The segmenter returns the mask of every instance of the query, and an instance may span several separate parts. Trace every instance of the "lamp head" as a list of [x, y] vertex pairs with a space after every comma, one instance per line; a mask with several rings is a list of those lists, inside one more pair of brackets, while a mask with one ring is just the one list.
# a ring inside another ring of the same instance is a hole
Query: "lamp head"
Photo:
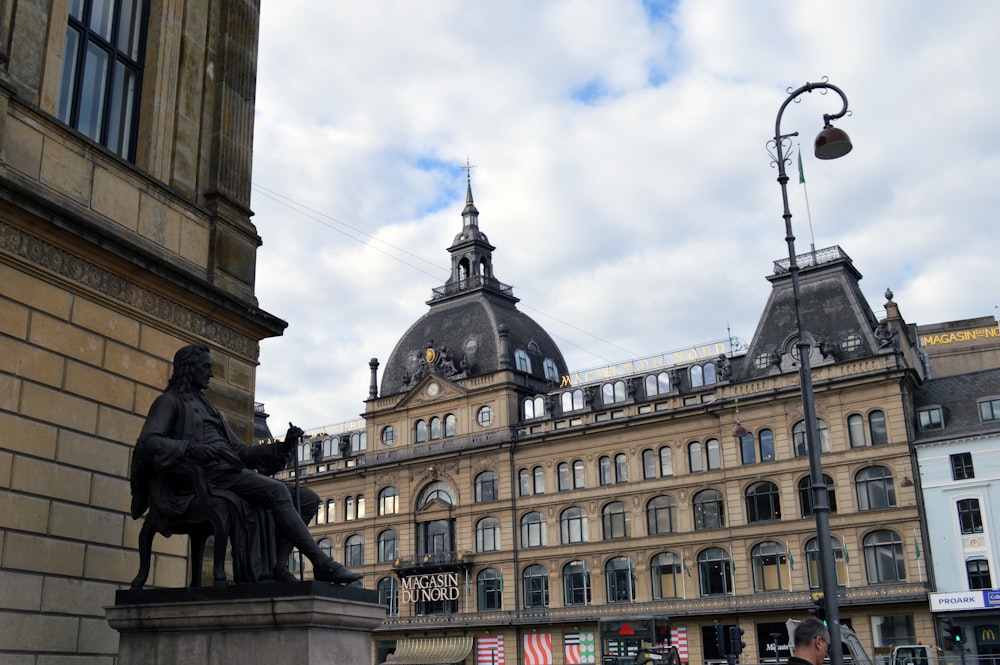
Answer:
[[815, 156], [819, 159], [827, 160], [834, 159], [844, 156], [852, 150], [852, 144], [846, 132], [833, 126], [828, 121], [823, 129], [818, 135], [815, 140]]

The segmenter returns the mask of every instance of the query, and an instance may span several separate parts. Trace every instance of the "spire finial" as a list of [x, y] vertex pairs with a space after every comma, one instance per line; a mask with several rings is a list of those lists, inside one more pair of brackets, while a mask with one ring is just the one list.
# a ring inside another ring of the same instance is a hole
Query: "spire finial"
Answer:
[[461, 167], [461, 170], [467, 172], [467, 198], [466, 205], [470, 205], [474, 204], [471, 189], [471, 172], [473, 168], [476, 168], [476, 165], [471, 165], [468, 157], [467, 156], [466, 165]]

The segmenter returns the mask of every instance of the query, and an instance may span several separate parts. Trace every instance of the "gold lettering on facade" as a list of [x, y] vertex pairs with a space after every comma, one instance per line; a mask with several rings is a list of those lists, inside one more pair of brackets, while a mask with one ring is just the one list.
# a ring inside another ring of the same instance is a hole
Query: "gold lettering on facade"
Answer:
[[1000, 337], [1000, 326], [993, 328], [985, 328], [973, 329], [933, 335], [923, 335], [922, 342], [924, 346], [944, 345], [953, 343], [972, 342], [980, 339], [995, 338]]

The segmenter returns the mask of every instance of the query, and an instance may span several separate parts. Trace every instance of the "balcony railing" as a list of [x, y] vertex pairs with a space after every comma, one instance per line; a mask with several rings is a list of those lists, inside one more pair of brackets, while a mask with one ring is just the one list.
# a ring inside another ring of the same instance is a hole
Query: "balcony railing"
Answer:
[[513, 297], [513, 287], [503, 283], [495, 279], [478, 275], [471, 275], [465, 279], [438, 287], [432, 288], [432, 300], [436, 300], [457, 294], [462, 292], [476, 289], [484, 287], [489, 288], [510, 297]]

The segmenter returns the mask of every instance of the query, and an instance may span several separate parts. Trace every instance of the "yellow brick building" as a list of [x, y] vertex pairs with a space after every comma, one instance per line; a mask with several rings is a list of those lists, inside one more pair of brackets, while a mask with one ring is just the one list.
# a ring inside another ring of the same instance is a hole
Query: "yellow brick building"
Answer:
[[[285, 323], [258, 308], [254, 293], [255, 252], [261, 242], [250, 220], [249, 200], [259, 4], [252, 1], [117, 0], [107, 3], [74, 0], [0, 0], [0, 591], [0, 661], [7, 663], [59, 662], [110, 663], [117, 651], [117, 635], [105, 622], [103, 609], [135, 574], [138, 524], [129, 519], [129, 454], [151, 400], [166, 386], [173, 352], [184, 343], [201, 342], [211, 345], [217, 364], [212, 394], [237, 431], [249, 440], [259, 340], [282, 333]], [[187, 540], [158, 538], [152, 582], [161, 586], [185, 584]]]
[[[602, 650], [598, 621], [666, 615], [691, 664], [723, 660], [714, 642], [715, 622], [744, 629], [744, 663], [788, 657], [786, 619], [806, 616], [821, 585], [797, 365], [788, 262], [776, 262], [771, 293], [752, 341], [724, 340], [583, 372], [569, 372], [554, 341], [517, 307], [513, 291], [493, 275], [492, 247], [480, 230], [470, 187], [461, 230], [449, 250], [453, 274], [433, 292], [428, 312], [404, 333], [384, 366], [374, 360], [364, 419], [312, 433], [300, 450], [299, 480], [325, 501], [312, 532], [335, 557], [365, 574], [365, 586], [378, 589], [390, 612], [374, 638], [373, 663], [382, 663], [395, 649], [395, 663], [573, 663], [577, 643], [593, 638]], [[930, 589], [910, 444], [913, 421], [911, 392], [924, 374], [913, 332], [890, 299], [880, 322], [859, 289], [860, 274], [840, 247], [801, 256], [803, 316], [809, 340], [824, 473], [828, 480], [842, 622], [856, 630], [870, 653], [886, 653], [893, 644], [936, 641], [927, 599]]]

